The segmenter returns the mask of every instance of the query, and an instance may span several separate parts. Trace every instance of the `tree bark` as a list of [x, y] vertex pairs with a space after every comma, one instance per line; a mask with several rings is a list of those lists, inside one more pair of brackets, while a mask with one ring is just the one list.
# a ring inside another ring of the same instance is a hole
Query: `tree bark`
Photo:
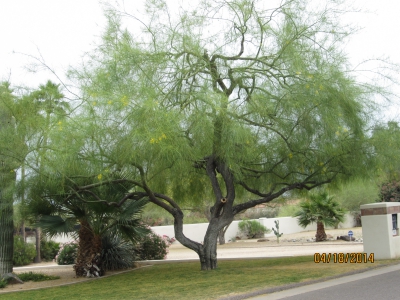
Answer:
[[3, 189], [1, 189], [0, 192], [0, 277], [5, 274], [13, 272], [13, 232], [14, 228], [13, 223], [13, 204], [11, 200], [6, 197], [2, 197]]
[[103, 276], [105, 272], [101, 259], [102, 243], [100, 235], [96, 235], [93, 231], [89, 223], [85, 219], [80, 221], [81, 226], [79, 230], [79, 243], [77, 259], [74, 269], [77, 277], [98, 277]]
[[218, 239], [219, 245], [224, 245], [226, 243], [225, 238], [226, 227], [227, 228], [226, 226], [225, 228], [221, 229], [218, 234]]
[[231, 224], [230, 222], [229, 224], [219, 231], [218, 237], [219, 245], [224, 245], [226, 243], [225, 236], [227, 230]]
[[324, 229], [324, 224], [322, 222], [318, 221], [317, 224], [317, 231], [315, 236], [316, 238], [316, 242], [325, 241], [327, 238], [327, 236]]
[[41, 236], [41, 231], [39, 227], [38, 226], [35, 230], [35, 240], [36, 248], [36, 256], [34, 260], [35, 263], [41, 263], [41, 251], [40, 247], [41, 243], [40, 244]]
[[24, 242], [26, 242], [26, 232], [25, 225], [25, 221], [22, 222], [21, 230], [21, 234], [23, 238]]
[[14, 240], [13, 235], [14, 231], [13, 214], [13, 185], [15, 181], [16, 177], [15, 172], [10, 172], [10, 168], [3, 164], [0, 167], [0, 277], [5, 274], [13, 272], [13, 248]]
[[204, 243], [200, 249], [198, 253], [200, 259], [201, 269], [202, 270], [212, 270], [217, 268], [217, 239], [219, 232], [219, 230], [214, 229], [216, 228], [211, 228], [211, 226], [209, 226], [204, 239]]

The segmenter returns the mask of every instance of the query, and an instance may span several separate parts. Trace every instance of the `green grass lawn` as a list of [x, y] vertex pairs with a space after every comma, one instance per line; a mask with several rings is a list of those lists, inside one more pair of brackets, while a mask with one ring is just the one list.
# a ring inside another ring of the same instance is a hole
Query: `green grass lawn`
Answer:
[[276, 258], [270, 259], [220, 261], [217, 270], [209, 271], [200, 271], [200, 266], [198, 262], [161, 264], [137, 269], [121, 274], [72, 285], [22, 292], [16, 292], [5, 294], [0, 294], [0, 299], [62, 299], [66, 300], [79, 299], [179, 299], [216, 299], [220, 297], [253, 291], [271, 287], [329, 277], [357, 270], [369, 268], [379, 265], [396, 263], [400, 262], [400, 260], [381, 260], [374, 263], [348, 264], [331, 263], [327, 264], [321, 263], [315, 263], [312, 256], [302, 257]]

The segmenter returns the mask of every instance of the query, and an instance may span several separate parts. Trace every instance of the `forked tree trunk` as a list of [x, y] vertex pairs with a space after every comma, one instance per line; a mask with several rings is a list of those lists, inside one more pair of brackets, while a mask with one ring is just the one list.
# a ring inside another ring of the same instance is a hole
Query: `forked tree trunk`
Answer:
[[222, 229], [219, 231], [218, 235], [218, 239], [219, 245], [224, 245], [226, 243], [225, 236], [227, 230], [231, 224], [230, 222], [230, 224], [226, 226]]
[[218, 238], [219, 245], [224, 245], [226, 243], [225, 239], [225, 235], [226, 229], [224, 229], [226, 228], [222, 229], [219, 231]]
[[324, 224], [321, 222], [317, 222], [317, 231], [315, 236], [316, 238], [316, 242], [323, 241], [325, 241], [327, 238], [327, 236], [324, 229]]
[[77, 277], [99, 277], [104, 275], [104, 270], [101, 258], [102, 245], [101, 236], [94, 234], [94, 233], [89, 223], [85, 220], [81, 220], [80, 224], [81, 226], [79, 232], [79, 242], [77, 260], [74, 268]]
[[[218, 235], [218, 239], [219, 245], [224, 245], [226, 241], [225, 240], [225, 235], [226, 231], [228, 228], [230, 224], [229, 224], [219, 231]], [[204, 214], [209, 222], [210, 222], [211, 218], [210, 206], [207, 206], [204, 210]]]

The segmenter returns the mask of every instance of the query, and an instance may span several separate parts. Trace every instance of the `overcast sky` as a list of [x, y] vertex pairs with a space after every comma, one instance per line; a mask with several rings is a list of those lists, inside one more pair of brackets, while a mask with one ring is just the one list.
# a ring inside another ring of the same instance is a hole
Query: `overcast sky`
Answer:
[[[35, 87], [49, 79], [53, 79], [50, 74], [41, 72], [34, 74], [27, 72], [25, 68], [35, 61], [23, 54], [39, 57], [41, 54], [47, 65], [51, 66], [62, 78], [69, 65], [79, 65], [82, 55], [91, 49], [103, 30], [105, 23], [102, 6], [98, 0], [0, 0], [0, 80], [9, 80], [12, 85], [20, 85]], [[392, 0], [357, 0], [348, 2], [353, 2], [361, 8], [369, 10], [373, 13], [365, 14], [352, 14], [352, 21], [365, 29], [352, 38], [347, 48], [352, 61], [373, 57], [390, 56], [393, 61], [400, 62], [400, 36], [398, 32], [400, 28], [400, 18], [397, 14], [400, 10], [400, 2]], [[142, 1], [124, 0], [129, 5], [135, 4]], [[394, 105], [391, 110], [398, 110]], [[116, 0], [107, 2], [115, 4]]]

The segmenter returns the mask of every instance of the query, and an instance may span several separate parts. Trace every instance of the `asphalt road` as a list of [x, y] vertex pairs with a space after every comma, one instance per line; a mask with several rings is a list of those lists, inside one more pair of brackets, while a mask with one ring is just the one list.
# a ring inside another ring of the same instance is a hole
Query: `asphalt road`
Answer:
[[253, 300], [275, 300], [279, 299], [292, 300], [343, 300], [365, 300], [374, 299], [385, 300], [400, 299], [400, 286], [399, 282], [400, 270], [400, 265], [395, 265], [376, 269], [362, 273], [343, 277], [336, 279], [292, 289], [274, 293], [251, 298]]

